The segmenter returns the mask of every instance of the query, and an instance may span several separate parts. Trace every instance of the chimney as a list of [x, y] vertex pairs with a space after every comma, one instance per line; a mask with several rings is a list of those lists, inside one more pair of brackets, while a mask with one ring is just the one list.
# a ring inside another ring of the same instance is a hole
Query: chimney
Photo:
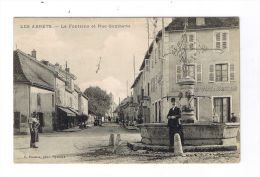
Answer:
[[36, 50], [34, 48], [31, 52], [31, 56], [35, 58], [36, 58]]
[[196, 26], [201, 26], [205, 25], [205, 18], [203, 17], [197, 17], [196, 20]]
[[65, 71], [69, 73], [70, 72], [70, 68], [65, 68]]
[[43, 60], [41, 62], [46, 65], [48, 66], [49, 65], [49, 61]]

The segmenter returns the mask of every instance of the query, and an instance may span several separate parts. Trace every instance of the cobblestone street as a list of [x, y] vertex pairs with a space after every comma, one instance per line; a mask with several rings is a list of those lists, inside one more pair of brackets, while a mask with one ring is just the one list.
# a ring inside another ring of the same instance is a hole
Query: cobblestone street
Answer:
[[[174, 157], [172, 153], [156, 152], [142, 150], [134, 151], [130, 150], [127, 146], [127, 142], [137, 142], [141, 140], [140, 134], [134, 130], [129, 130], [120, 127], [116, 124], [106, 124], [101, 127], [91, 127], [83, 130], [77, 129], [79, 128], [70, 129], [64, 132], [48, 133], [40, 134], [40, 142], [38, 143], [39, 149], [33, 149], [29, 148], [29, 143], [30, 139], [29, 135], [25, 135], [15, 136], [14, 141], [14, 161], [20, 163], [26, 162], [39, 163], [113, 163], [204, 163], [213, 162], [217, 163], [226, 162], [239, 162], [239, 153], [234, 151], [228, 152], [207, 152], [185, 153], [187, 157]], [[121, 143], [117, 148], [108, 147], [110, 133], [121, 133]]]

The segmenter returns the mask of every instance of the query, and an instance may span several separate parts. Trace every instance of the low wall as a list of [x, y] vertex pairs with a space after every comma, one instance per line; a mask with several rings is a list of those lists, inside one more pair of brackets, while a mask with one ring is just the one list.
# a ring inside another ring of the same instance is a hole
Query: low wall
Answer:
[[[237, 141], [236, 139], [239, 128], [239, 123], [226, 123], [196, 122], [198, 123], [183, 124], [184, 145], [191, 145], [195, 146], [204, 145], [236, 145]], [[139, 124], [138, 127], [140, 128], [142, 140], [141, 140], [143, 144], [165, 145], [169, 145], [169, 136], [168, 131], [167, 124], [163, 123], [149, 123], [147, 124]]]

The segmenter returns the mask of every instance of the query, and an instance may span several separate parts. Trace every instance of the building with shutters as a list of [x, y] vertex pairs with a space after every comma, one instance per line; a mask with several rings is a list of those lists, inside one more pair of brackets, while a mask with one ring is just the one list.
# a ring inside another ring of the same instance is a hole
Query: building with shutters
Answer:
[[[239, 87], [239, 49], [240, 45], [239, 40], [239, 22], [238, 18], [201, 18], [188, 18], [187, 33], [187, 56], [190, 61], [188, 68], [188, 72], [189, 76], [194, 78], [196, 82], [195, 89], [195, 113], [198, 121], [229, 122], [232, 111], [239, 117], [240, 112]], [[143, 76], [143, 81], [142, 88], [144, 97], [142, 98], [144, 102], [150, 110], [150, 119], [145, 122], [167, 122], [166, 116], [171, 105], [169, 101], [170, 96], [178, 98], [180, 89], [178, 82], [183, 76], [180, 59], [177, 53], [179, 42], [183, 33], [184, 25], [184, 18], [179, 17], [174, 19], [166, 28], [163, 39], [161, 30], [153, 42], [148, 49], [140, 69]]]

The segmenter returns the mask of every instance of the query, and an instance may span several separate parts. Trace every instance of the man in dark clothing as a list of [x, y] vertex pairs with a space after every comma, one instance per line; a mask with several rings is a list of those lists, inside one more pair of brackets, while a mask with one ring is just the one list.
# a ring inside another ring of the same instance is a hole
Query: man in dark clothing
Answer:
[[33, 112], [31, 116], [28, 121], [29, 125], [30, 133], [31, 137], [30, 142], [30, 148], [38, 148], [35, 144], [35, 142], [39, 142], [37, 140], [37, 131], [40, 124], [37, 119], [37, 115], [36, 112]]
[[169, 139], [170, 143], [169, 147], [169, 151], [173, 151], [174, 143], [174, 134], [177, 133], [179, 134], [181, 138], [181, 142], [183, 143], [183, 138], [182, 127], [180, 121], [181, 116], [181, 112], [180, 108], [177, 107], [175, 103], [175, 98], [171, 98], [172, 107], [169, 111], [168, 116], [167, 114], [168, 123], [167, 125], [169, 129]]

